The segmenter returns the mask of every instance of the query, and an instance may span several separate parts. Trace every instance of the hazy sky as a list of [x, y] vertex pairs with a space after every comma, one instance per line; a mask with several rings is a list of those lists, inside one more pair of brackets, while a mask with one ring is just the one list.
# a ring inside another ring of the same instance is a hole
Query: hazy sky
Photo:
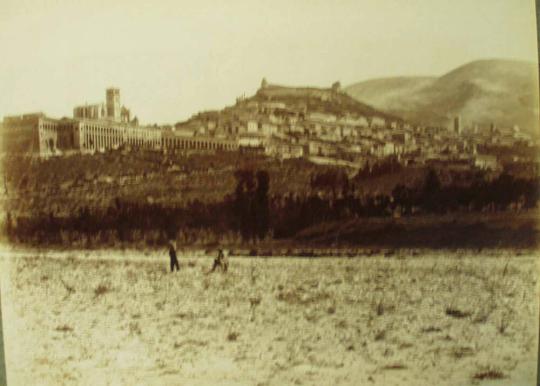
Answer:
[[52, 117], [71, 116], [73, 105], [105, 101], [105, 87], [116, 86], [121, 89], [121, 101], [145, 123], [174, 123], [202, 110], [220, 108], [234, 103], [236, 96], [255, 93], [263, 76], [275, 83], [298, 85], [329, 86], [338, 79], [344, 86], [368, 78], [403, 75], [440, 75], [464, 63], [481, 58], [510, 58], [537, 61], [534, 0], [296, 0], [246, 1], [98, 0], [87, 1], [67, 0], [0, 0], [0, 116], [41, 110]]

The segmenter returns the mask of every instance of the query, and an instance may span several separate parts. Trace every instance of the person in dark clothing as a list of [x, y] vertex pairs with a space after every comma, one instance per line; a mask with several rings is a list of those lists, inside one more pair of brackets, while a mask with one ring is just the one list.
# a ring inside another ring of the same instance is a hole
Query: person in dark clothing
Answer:
[[178, 272], [179, 270], [179, 264], [177, 258], [175, 241], [171, 240], [170, 239], [169, 244], [170, 268], [173, 273], [175, 268]]
[[222, 272], [227, 272], [228, 268], [228, 259], [226, 255], [222, 249], [218, 249], [218, 256], [214, 259], [214, 263], [212, 268], [209, 273], [214, 272], [216, 268], [220, 267], [222, 270]]

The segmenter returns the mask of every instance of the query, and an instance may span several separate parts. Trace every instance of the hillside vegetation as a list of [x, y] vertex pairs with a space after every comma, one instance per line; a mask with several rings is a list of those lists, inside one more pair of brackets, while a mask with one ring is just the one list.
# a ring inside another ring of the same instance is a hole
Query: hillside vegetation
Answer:
[[[358, 170], [310, 164], [303, 160], [280, 161], [256, 155], [243, 157], [235, 153], [214, 155], [194, 154], [174, 157], [152, 152], [134, 154], [115, 151], [110, 153], [36, 161], [26, 158], [14, 160], [6, 175], [3, 193], [4, 225], [9, 242], [86, 247], [138, 243], [157, 246], [172, 236], [184, 245], [207, 245], [220, 243], [237, 246], [287, 242], [294, 246], [307, 242], [322, 247], [331, 246], [474, 247], [501, 245], [527, 248], [536, 246], [539, 239], [535, 223], [521, 220], [538, 203], [538, 179], [518, 177], [505, 173], [495, 175], [479, 171], [472, 174], [415, 167], [404, 167], [395, 161], [374, 165]], [[503, 213], [508, 224], [487, 229], [484, 225], [492, 221], [479, 215], [485, 213]], [[456, 214], [451, 224], [436, 216], [429, 224], [421, 223], [425, 215], [443, 215], [449, 213]], [[413, 218], [410, 223], [399, 224], [394, 221], [396, 217]], [[370, 227], [370, 219], [384, 219], [382, 226]], [[454, 236], [445, 239], [446, 230], [452, 230]], [[513, 223], [523, 225], [517, 230], [511, 229]], [[463, 221], [466, 213], [474, 223]], [[324, 234], [317, 233], [321, 228], [328, 227]], [[338, 224], [350, 224], [344, 229]]]
[[347, 92], [355, 98], [389, 113], [398, 115], [407, 120], [422, 124], [448, 125], [455, 116], [460, 115], [465, 124], [478, 124], [481, 129], [487, 129], [491, 123], [505, 127], [512, 127], [516, 124], [529, 133], [539, 133], [538, 66], [532, 63], [507, 60], [480, 60], [462, 66], [440, 77], [401, 77], [370, 80], [354, 84], [346, 88]]

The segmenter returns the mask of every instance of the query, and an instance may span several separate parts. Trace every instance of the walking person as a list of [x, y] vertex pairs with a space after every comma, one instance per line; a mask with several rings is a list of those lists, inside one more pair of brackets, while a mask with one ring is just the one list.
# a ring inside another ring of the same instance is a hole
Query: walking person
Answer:
[[214, 259], [214, 263], [213, 266], [209, 272], [209, 273], [214, 272], [217, 267], [221, 268], [222, 272], [227, 272], [228, 268], [228, 254], [226, 250], [225, 253], [222, 249], [218, 249], [218, 256]]
[[175, 268], [178, 272], [179, 270], [179, 265], [176, 253], [176, 242], [173, 240], [169, 240], [169, 246], [170, 266], [171, 272], [174, 272]]

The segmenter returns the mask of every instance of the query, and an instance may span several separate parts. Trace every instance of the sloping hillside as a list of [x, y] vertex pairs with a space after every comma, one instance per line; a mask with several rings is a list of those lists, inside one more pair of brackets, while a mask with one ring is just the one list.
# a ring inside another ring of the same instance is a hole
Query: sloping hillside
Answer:
[[375, 108], [360, 101], [338, 88], [293, 87], [277, 85], [266, 85], [258, 90], [255, 95], [237, 101], [235, 105], [230, 106], [218, 111], [208, 111], [197, 113], [185, 122], [179, 122], [175, 126], [196, 127], [199, 122], [215, 121], [221, 123], [233, 120], [258, 120], [268, 114], [253, 108], [253, 101], [255, 104], [268, 102], [281, 104], [288, 109], [298, 112], [320, 112], [341, 116], [349, 114], [370, 117], [375, 117], [395, 121], [404, 121], [401, 117]]
[[492, 122], [501, 127], [511, 127], [517, 124], [527, 132], [539, 132], [538, 81], [538, 68], [534, 63], [506, 60], [480, 60], [462, 66], [440, 77], [402, 77], [370, 80], [352, 85], [346, 88], [347, 92], [357, 99], [392, 114], [398, 115], [407, 120], [423, 124], [448, 125], [455, 116], [460, 115], [465, 125], [478, 124], [480, 128], [488, 128]]
[[354, 98], [343, 92], [330, 89], [302, 87], [291, 87], [274, 85], [270, 85], [265, 88], [259, 89], [257, 93], [252, 99], [261, 101], [268, 100], [283, 102], [290, 107], [296, 108], [301, 106], [305, 107], [308, 111], [316, 111], [336, 114], [341, 115], [347, 113], [353, 113], [368, 116], [377, 116], [392, 119], [399, 119], [392, 114], [388, 114]]
[[414, 93], [432, 84], [437, 78], [435, 77], [394, 77], [390, 78], [384, 78], [368, 80], [345, 88], [348, 93], [360, 101], [370, 101], [371, 104], [381, 106], [386, 109], [404, 99], [414, 98]]

